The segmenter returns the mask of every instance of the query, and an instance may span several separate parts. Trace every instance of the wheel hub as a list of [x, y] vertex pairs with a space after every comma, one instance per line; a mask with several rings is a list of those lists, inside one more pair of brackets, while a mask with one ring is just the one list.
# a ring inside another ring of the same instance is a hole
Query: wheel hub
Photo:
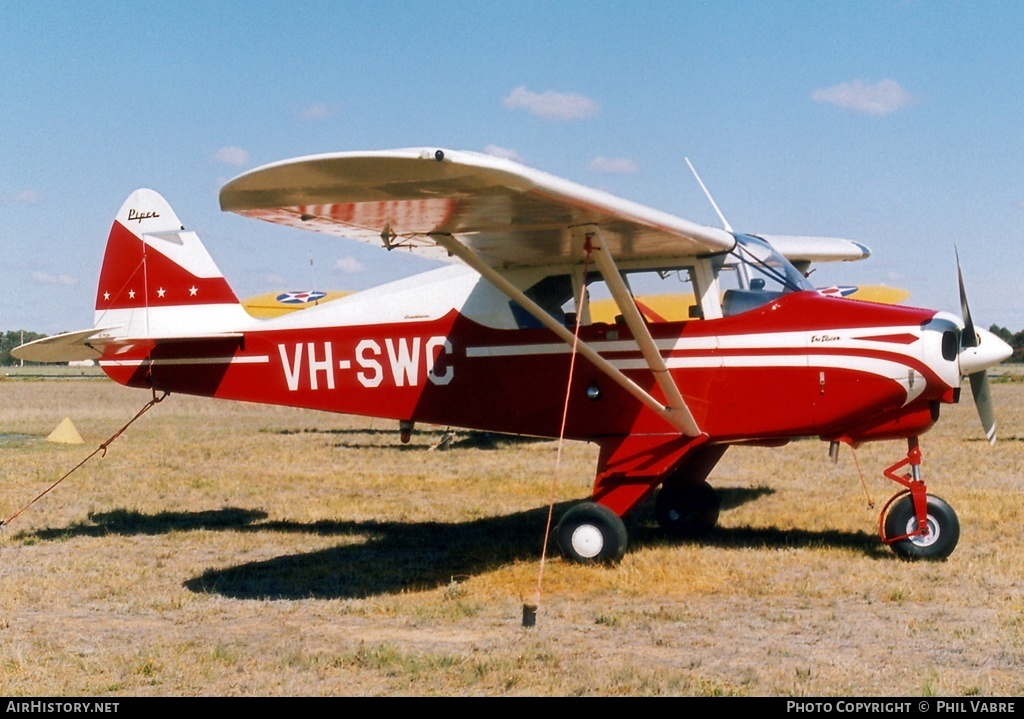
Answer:
[[939, 525], [931, 515], [927, 515], [927, 532], [923, 534], [911, 534], [917, 530], [917, 521], [916, 517], [912, 517], [907, 523], [906, 528], [906, 534], [912, 535], [908, 537], [913, 544], [919, 547], [927, 547], [932, 545], [938, 540], [940, 532]]
[[578, 527], [572, 532], [571, 541], [574, 551], [584, 558], [589, 559], [596, 557], [601, 553], [604, 545], [604, 541], [603, 536], [599, 528], [591, 524], [583, 524]]

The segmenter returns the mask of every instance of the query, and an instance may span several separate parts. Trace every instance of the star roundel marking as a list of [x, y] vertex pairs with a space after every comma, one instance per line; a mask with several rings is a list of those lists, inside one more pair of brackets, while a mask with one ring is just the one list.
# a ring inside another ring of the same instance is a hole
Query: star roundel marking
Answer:
[[165, 289], [161, 287], [162, 288], [159, 288], [157, 293], [159, 298], [164, 298], [166, 293]]
[[328, 293], [320, 291], [294, 291], [292, 292], [285, 292], [277, 295], [276, 300], [285, 304], [302, 304], [315, 302], [326, 297]]
[[128, 294], [130, 300], [135, 298], [135, 292], [134, 290], [130, 290]]
[[191, 296], [197, 296], [197, 288], [193, 285], [189, 290], [190, 297]]

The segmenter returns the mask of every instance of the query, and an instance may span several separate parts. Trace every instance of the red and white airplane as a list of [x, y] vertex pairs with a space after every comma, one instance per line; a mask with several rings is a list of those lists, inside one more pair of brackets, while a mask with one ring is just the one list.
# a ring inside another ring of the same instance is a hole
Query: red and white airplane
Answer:
[[[779, 446], [795, 438], [814, 436], [833, 444], [905, 439], [907, 456], [883, 471], [903, 489], [883, 508], [879, 534], [900, 556], [945, 559], [959, 541], [958, 517], [945, 501], [928, 493], [920, 474], [919, 437], [936, 422], [941, 405], [957, 402], [962, 377], [969, 377], [990, 440], [996, 436], [984, 370], [1010, 356], [1010, 346], [972, 323], [961, 282], [962, 318], [936, 311], [852, 300], [813, 290], [804, 273], [809, 262], [861, 259], [868, 251], [857, 243], [829, 238], [759, 237], [701, 225], [498, 158], [468, 152], [412, 149], [305, 157], [264, 166], [232, 179], [220, 192], [221, 209], [268, 221], [449, 258], [449, 266], [369, 290], [325, 300], [301, 311], [263, 319], [247, 313], [195, 233], [187, 230], [161, 195], [142, 188], [126, 199], [111, 228], [97, 291], [94, 328], [34, 341], [14, 353], [27, 360], [95, 359], [111, 378], [131, 387], [396, 419], [406, 436], [415, 422], [594, 442], [601, 448], [592, 498], [562, 515], [554, 534], [566, 557], [581, 562], [617, 562], [627, 547], [623, 515], [656, 489], [656, 515], [667, 533], [698, 535], [716, 524], [720, 505], [706, 479], [731, 444]], [[649, 322], [637, 307], [630, 286], [643, 273], [683, 280], [695, 299], [685, 321]], [[602, 283], [622, 315], [613, 322], [591, 322], [588, 289]]]

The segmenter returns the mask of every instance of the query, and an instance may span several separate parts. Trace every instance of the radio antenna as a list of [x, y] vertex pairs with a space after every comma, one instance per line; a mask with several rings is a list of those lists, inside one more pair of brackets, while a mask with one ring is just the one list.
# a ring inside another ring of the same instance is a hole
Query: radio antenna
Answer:
[[688, 157], [685, 160], [698, 183], [717, 214], [725, 230], [732, 233], [733, 229], [719, 208], [717, 204], [701, 179]]

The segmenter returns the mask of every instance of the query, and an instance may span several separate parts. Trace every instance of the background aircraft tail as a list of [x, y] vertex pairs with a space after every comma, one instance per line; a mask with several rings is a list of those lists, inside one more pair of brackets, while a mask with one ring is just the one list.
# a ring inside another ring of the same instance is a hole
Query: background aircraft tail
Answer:
[[195, 232], [185, 230], [180, 220], [163, 197], [150, 189], [138, 189], [129, 196], [116, 216], [110, 231], [100, 275], [95, 304], [95, 327], [110, 328], [111, 334], [120, 337], [160, 337], [190, 336], [238, 330], [250, 320], [220, 271]]

